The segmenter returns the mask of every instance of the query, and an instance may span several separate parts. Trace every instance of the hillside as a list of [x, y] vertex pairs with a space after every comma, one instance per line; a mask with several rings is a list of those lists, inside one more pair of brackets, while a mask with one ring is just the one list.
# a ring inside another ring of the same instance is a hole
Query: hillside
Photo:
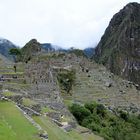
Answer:
[[[122, 79], [116, 76], [111, 73], [103, 66], [89, 60], [80, 52], [76, 50], [68, 53], [61, 52], [43, 53], [38, 53], [32, 56], [31, 60], [26, 63], [21, 62], [16, 64], [17, 68], [17, 72], [15, 74], [13, 66], [14, 64], [10, 63], [6, 64], [1, 62], [1, 67], [0, 71], [1, 79], [2, 91], [0, 95], [2, 96], [1, 99], [4, 97], [9, 99], [15, 102], [25, 113], [33, 119], [34, 123], [36, 123], [42, 128], [43, 132], [47, 132], [47, 136], [52, 140], [54, 139], [54, 135], [58, 139], [64, 140], [69, 138], [75, 140], [89, 140], [96, 139], [98, 140], [103, 139], [94, 134], [88, 129], [79, 126], [77, 122], [73, 116], [70, 112], [68, 108], [70, 106], [74, 103], [83, 104], [89, 102], [96, 101], [97, 103], [105, 105], [109, 110], [124, 110], [130, 113], [139, 114], [140, 110], [139, 97], [139, 92], [136, 88], [136, 85], [128, 81]], [[39, 135], [40, 131], [36, 134]], [[67, 133], [64, 131], [68, 131]]]
[[136, 83], [140, 85], [140, 39], [139, 41], [140, 35], [140, 4], [136, 3], [130, 3], [127, 5], [121, 10], [118, 13], [114, 15], [109, 24], [109, 25], [106, 30], [95, 50], [95, 60], [100, 63], [104, 64], [111, 72]]
[[12, 48], [16, 48], [17, 46], [13, 44], [13, 43], [6, 39], [1, 38], [0, 41], [0, 54], [1, 54], [9, 59], [13, 59], [9, 54], [9, 50]]
[[[54, 138], [57, 140], [91, 140], [93, 139], [98, 140], [102, 140], [102, 138], [93, 134], [90, 130], [79, 126], [65, 104], [64, 105], [63, 99], [60, 92], [56, 77], [57, 71], [57, 65], [53, 67], [50, 63], [52, 62], [49, 60], [54, 58], [57, 64], [57, 58], [60, 57], [62, 61], [62, 54], [57, 57], [57, 54], [52, 53], [51, 56], [48, 54], [37, 54], [38, 57], [34, 56], [27, 64], [21, 62], [16, 64], [17, 68], [17, 72], [15, 73], [13, 68], [14, 64], [12, 63], [6, 63], [3, 58], [1, 62], [0, 75], [0, 99], [0, 103], [3, 103], [5, 110], [1, 110], [3, 111], [4, 119], [4, 123], [2, 117], [0, 119], [3, 123], [3, 126], [0, 130], [4, 128], [5, 130], [8, 129], [5, 125], [7, 122], [13, 130], [8, 130], [8, 135], [12, 135], [13, 140], [19, 139], [19, 136], [14, 136], [12, 132], [17, 133], [21, 133], [25, 131], [23, 134], [23, 138], [26, 138], [26, 127], [21, 129], [17, 130], [18, 124], [14, 123], [17, 120], [13, 117], [8, 119], [9, 114], [8, 110], [15, 110], [15, 112], [11, 112], [13, 116], [18, 114], [19, 107], [22, 111], [22, 118], [20, 115], [16, 117], [23, 122], [20, 123], [29, 123], [29, 127], [33, 130], [28, 132], [30, 134], [28, 139], [31, 140], [33, 139], [30, 137], [36, 137], [38, 140], [40, 136], [44, 135], [50, 139], [50, 140], [54, 140]], [[4, 140], [8, 137], [5, 133], [2, 135], [0, 135]], [[18, 108], [13, 107], [16, 106], [10, 102], [14, 101]], [[10, 106], [8, 109], [8, 104]], [[16, 127], [15, 129], [12, 127]], [[28, 120], [25, 119], [28, 118]], [[30, 123], [31, 120], [31, 125]]]
[[[92, 48], [87, 48], [83, 50], [71, 48], [66, 50], [54, 45], [50, 43], [44, 43], [42, 44], [35, 39], [31, 39], [24, 47], [18, 50], [20, 53], [19, 60], [14, 63], [8, 59], [8, 56], [0, 53], [0, 140], [82, 140], [140, 140], [140, 92], [139, 88], [140, 76], [140, 57], [139, 53], [140, 45], [140, 5], [137, 3], [129, 3], [113, 17], [96, 49]], [[4, 52], [9, 53], [7, 43], [13, 48], [13, 44], [6, 40], [0, 41], [0, 42], [0, 43], [5, 42], [1, 52]], [[95, 60], [92, 59], [94, 54]]]

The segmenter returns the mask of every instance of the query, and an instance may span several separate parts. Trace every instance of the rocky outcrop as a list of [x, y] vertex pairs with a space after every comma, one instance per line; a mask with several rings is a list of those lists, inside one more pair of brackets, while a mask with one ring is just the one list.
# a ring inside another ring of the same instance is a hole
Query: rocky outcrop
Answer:
[[95, 50], [95, 60], [100, 63], [104, 64], [109, 70], [115, 74], [122, 76], [124, 78], [140, 85], [140, 4], [136, 3], [129, 3], [121, 10], [116, 14], [115, 14], [111, 20], [109, 25], [106, 30]]

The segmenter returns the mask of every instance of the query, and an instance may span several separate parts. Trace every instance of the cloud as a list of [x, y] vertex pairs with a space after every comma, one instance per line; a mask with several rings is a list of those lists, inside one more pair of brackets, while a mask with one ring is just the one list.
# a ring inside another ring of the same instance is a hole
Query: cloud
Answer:
[[131, 0], [100, 0], [96, 1], [90, 0], [11, 0], [0, 0], [0, 18], [1, 16], [0, 29], [1, 33], [0, 36], [8, 39], [21, 46], [22, 46], [32, 38], [37, 38], [41, 42], [51, 42], [60, 46], [69, 47], [74, 46], [79, 48], [83, 48], [89, 46], [93, 46], [98, 43], [108, 24], [113, 15], [126, 5]]

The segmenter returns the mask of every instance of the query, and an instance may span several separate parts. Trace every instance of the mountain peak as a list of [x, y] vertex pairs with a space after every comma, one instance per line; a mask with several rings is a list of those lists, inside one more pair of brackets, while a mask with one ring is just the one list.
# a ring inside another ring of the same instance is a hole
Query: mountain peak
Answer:
[[140, 39], [139, 41], [140, 35], [140, 4], [136, 3], [129, 3], [121, 10], [116, 14], [113, 17], [110, 22], [110, 23], [96, 48], [95, 53], [95, 58], [98, 62], [102, 63], [107, 66], [110, 70], [112, 72], [118, 75], [121, 75], [122, 77], [134, 82], [140, 84]]
[[24, 61], [27, 61], [31, 59], [33, 55], [35, 55], [39, 52], [41, 51], [41, 44], [35, 39], [31, 39], [28, 43], [27, 42], [23, 48], [22, 47], [22, 51], [24, 58], [23, 57]]
[[132, 8], [138, 8], [140, 5], [139, 3], [135, 2], [131, 2], [129, 3], [124, 7], [127, 8], [125, 7]]

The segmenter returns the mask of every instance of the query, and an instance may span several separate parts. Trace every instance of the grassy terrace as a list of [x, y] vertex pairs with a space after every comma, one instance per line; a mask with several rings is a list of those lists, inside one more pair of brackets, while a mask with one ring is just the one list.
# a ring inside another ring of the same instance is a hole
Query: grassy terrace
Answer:
[[8, 97], [9, 96], [14, 96], [16, 94], [13, 92], [9, 91], [5, 91], [2, 93], [3, 95]]
[[12, 82], [4, 82], [4, 84], [10, 86], [18, 88], [16, 89], [21, 88], [28, 88], [32, 85], [28, 84], [24, 84], [20, 83], [22, 84], [18, 83], [15, 83], [11, 81]]
[[17, 108], [14, 103], [8, 102], [0, 102], [0, 140], [40, 140], [37, 135], [38, 131], [23, 115]]
[[49, 138], [49, 140], [103, 140], [97, 136], [96, 136], [93, 134], [80, 134], [78, 131], [74, 130], [73, 130], [69, 132], [65, 132], [55, 124], [53, 123], [52, 122], [48, 117], [41, 116], [39, 117], [33, 117], [33, 118], [43, 129], [47, 131]]
[[23, 98], [23, 104], [24, 106], [28, 106], [37, 105], [35, 104], [37, 103], [32, 100], [28, 98]]
[[7, 75], [23, 75], [25, 73], [23, 72], [15, 72], [17, 73], [13, 72], [0, 72], [0, 74]]

